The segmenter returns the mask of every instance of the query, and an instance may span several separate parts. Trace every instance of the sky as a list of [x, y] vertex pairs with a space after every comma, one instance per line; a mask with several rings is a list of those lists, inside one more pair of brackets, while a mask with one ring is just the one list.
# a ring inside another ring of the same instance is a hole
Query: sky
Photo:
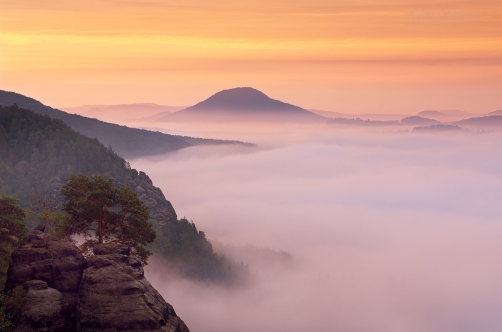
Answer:
[[106, 0], [70, 1], [0, 0], [0, 89], [13, 91], [28, 95], [54, 107], [67, 107], [85, 104], [111, 104], [148, 102], [169, 105], [192, 105], [220, 90], [241, 86], [252, 86], [275, 98], [304, 107], [355, 114], [362, 113], [388, 113], [409, 114], [428, 109], [456, 109], [478, 113], [486, 113], [502, 108], [500, 93], [502, 89], [502, 3], [496, 0], [466, 1], [399, 1], [393, 0], [375, 1], [281, 0], [275, 1], [253, 0], [195, 0], [173, 1], [141, 0]]

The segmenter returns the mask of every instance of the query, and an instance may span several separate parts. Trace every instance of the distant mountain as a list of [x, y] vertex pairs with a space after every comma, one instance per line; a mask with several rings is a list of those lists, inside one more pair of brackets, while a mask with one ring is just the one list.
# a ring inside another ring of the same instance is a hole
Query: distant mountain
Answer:
[[436, 133], [443, 132], [457, 132], [466, 131], [466, 129], [460, 127], [455, 125], [444, 125], [442, 124], [440, 125], [422, 126], [414, 128], [413, 127], [413, 132], [433, 133], [438, 132]]
[[487, 115], [502, 115], [502, 110], [499, 110], [492, 112]]
[[435, 110], [427, 110], [418, 113], [417, 116], [418, 116], [435, 120], [442, 122], [446, 122], [457, 121], [469, 118], [476, 116], [476, 114], [463, 111], [459, 110], [443, 110], [439, 111]]
[[502, 115], [490, 115], [492, 116], [477, 117], [459, 121], [452, 123], [455, 125], [463, 126], [476, 127], [502, 127]]
[[409, 117], [404, 118], [399, 122], [403, 125], [414, 126], [428, 126], [432, 125], [441, 124], [442, 123], [436, 120], [422, 117], [418, 116], [411, 116]]
[[103, 121], [116, 123], [125, 121], [132, 118], [139, 118], [153, 116], [161, 112], [168, 114], [178, 111], [187, 107], [188, 106], [170, 106], [147, 103], [138, 103], [134, 104], [106, 105], [84, 105], [76, 107], [66, 107], [61, 109], [68, 113], [81, 115], [92, 118], [96, 118]]
[[308, 111], [327, 118], [350, 118], [354, 117], [353, 115], [337, 112], [326, 111], [314, 109], [308, 109]]
[[36, 113], [49, 116], [52, 118], [60, 119], [74, 129], [82, 134], [92, 138], [96, 138], [106, 146], [110, 146], [121, 156], [127, 158], [132, 158], [165, 153], [198, 144], [240, 144], [240, 142], [193, 138], [189, 138], [123, 126], [64, 112], [47, 106], [36, 100], [17, 93], [4, 91], [0, 90], [0, 105], [7, 106], [15, 104], [22, 108], [28, 109]]
[[447, 115], [445, 114], [435, 110], [425, 110], [427, 111], [422, 111], [417, 114], [417, 116], [424, 117], [438, 117], [436, 116], [443, 117]]
[[157, 121], [204, 122], [238, 121], [265, 122], [273, 121], [276, 122], [324, 122], [328, 119], [296, 106], [272, 99], [263, 93], [255, 89], [247, 87], [243, 87], [220, 91], [207, 99], [195, 105], [161, 118]]
[[328, 123], [334, 125], [356, 126], [398, 126], [400, 125], [399, 121], [379, 121], [367, 120], [363, 120], [359, 118], [351, 119], [340, 118], [336, 118], [334, 119], [330, 119], [329, 118]]
[[162, 111], [164, 112], [157, 113], [153, 115], [144, 117], [139, 117], [129, 118], [123, 121], [123, 122], [128, 123], [132, 123], [137, 122], [135, 123], [142, 122], [154, 122], [158, 121], [164, 117], [173, 113], [175, 112], [167, 111]]
[[329, 118], [337, 119], [338, 118], [348, 119], [359, 118], [362, 120], [383, 121], [394, 121], [399, 120], [404, 116], [399, 114], [384, 114], [374, 113], [352, 114], [346, 114], [344, 113], [327, 111], [314, 109], [309, 109], [310, 112]]

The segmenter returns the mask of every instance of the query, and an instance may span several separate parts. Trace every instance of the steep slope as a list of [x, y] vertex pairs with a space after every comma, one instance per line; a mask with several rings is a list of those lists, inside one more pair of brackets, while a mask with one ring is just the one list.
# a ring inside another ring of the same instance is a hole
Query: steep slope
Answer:
[[106, 146], [110, 146], [121, 156], [127, 158], [131, 158], [165, 153], [198, 144], [237, 144], [240, 142], [205, 139], [191, 139], [189, 144], [184, 137], [122, 126], [93, 119], [74, 114], [70, 114], [44, 105], [37, 100], [12, 92], [8, 92], [0, 90], [0, 105], [8, 106], [15, 104], [22, 108], [28, 109], [36, 113], [49, 116], [55, 119], [60, 119], [72, 128], [86, 136], [97, 139]]
[[204, 232], [198, 230], [193, 223], [185, 219], [178, 220], [175, 210], [159, 188], [155, 187], [149, 177], [143, 172], [131, 169], [125, 160], [99, 142], [76, 132], [59, 119], [53, 119], [16, 106], [0, 107], [0, 194], [13, 195], [20, 199], [20, 204], [25, 208], [35, 207], [37, 199], [52, 200], [55, 207], [63, 201], [60, 195], [61, 186], [68, 181], [69, 175], [79, 173], [100, 174], [113, 179], [116, 186], [128, 186], [135, 192], [148, 208], [157, 237], [151, 248], [158, 258], [163, 258], [184, 277], [222, 282], [229, 282], [235, 279], [235, 268], [228, 269], [232, 263], [214, 253], [211, 243], [206, 239]]
[[165, 198], [160, 190], [153, 186], [152, 182], [146, 174], [130, 168], [125, 160], [109, 149], [105, 148], [99, 141], [87, 137], [74, 131], [59, 119], [52, 119], [14, 106], [9, 107], [0, 107], [0, 193], [12, 195], [18, 197], [23, 207], [28, 208], [38, 196], [49, 197], [56, 203], [60, 202], [59, 192], [61, 185], [67, 181], [70, 175], [75, 173], [102, 174], [112, 178], [117, 185], [126, 185], [132, 188], [149, 207], [151, 215], [159, 222], [173, 222], [177, 220], [176, 214], [171, 204]]
[[247, 87], [243, 87], [220, 91], [207, 99], [193, 106], [166, 116], [157, 121], [197, 121], [201, 122], [212, 121], [262, 121], [267, 122], [271, 121], [286, 122], [324, 122], [328, 119], [296, 106], [272, 99], [263, 93], [255, 89]]

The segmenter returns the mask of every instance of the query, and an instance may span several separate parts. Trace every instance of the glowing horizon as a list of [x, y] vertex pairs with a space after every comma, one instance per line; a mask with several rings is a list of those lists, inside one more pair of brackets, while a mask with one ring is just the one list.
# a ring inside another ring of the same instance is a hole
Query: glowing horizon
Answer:
[[89, 1], [85, 3], [71, 3], [55, 0], [43, 2], [3, 0], [0, 18], [0, 88], [24, 94], [56, 107], [65, 107], [87, 104], [116, 104], [148, 102], [167, 105], [189, 105], [197, 103], [220, 90], [241, 86], [253, 86], [273, 98], [303, 107], [354, 114], [361, 113], [388, 113], [411, 114], [426, 109], [457, 109], [478, 113], [490, 112], [502, 108], [502, 101], [498, 94], [502, 87], [502, 25], [498, 16], [502, 5], [497, 1], [411, 2], [387, 1], [377, 6], [365, 0], [356, 5], [348, 1], [340, 1], [335, 4], [325, 0], [274, 2], [240, 0], [230, 4], [223, 1], [204, 2], [200, 1]]

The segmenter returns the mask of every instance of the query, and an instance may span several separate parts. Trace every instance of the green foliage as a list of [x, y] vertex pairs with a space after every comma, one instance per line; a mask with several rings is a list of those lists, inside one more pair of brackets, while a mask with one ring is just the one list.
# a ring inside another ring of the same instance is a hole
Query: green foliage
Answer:
[[3, 289], [5, 282], [6, 274], [8, 267], [11, 253], [16, 247], [19, 244], [25, 239], [27, 232], [26, 226], [24, 221], [25, 217], [25, 213], [17, 204], [17, 200], [11, 196], [1, 195], [0, 198], [0, 290]]
[[67, 213], [68, 217], [63, 220], [57, 227], [57, 234], [69, 236], [76, 234], [83, 236], [85, 240], [82, 246], [83, 252], [88, 252], [97, 243], [118, 242], [130, 246], [135, 254], [145, 263], [150, 253], [144, 246], [155, 241], [155, 234], [150, 223], [148, 222], [149, 216], [148, 210], [131, 189], [126, 186], [116, 189], [112, 179], [108, 179], [98, 174], [91, 178], [84, 174], [70, 176], [69, 182], [62, 186], [61, 192], [65, 199], [63, 210]]
[[39, 223], [44, 224], [46, 228], [46, 232], [50, 233], [54, 233], [57, 228], [61, 228], [67, 221], [68, 216], [60, 212], [47, 210], [43, 210], [42, 212], [38, 213], [35, 217]]
[[0, 107], [0, 193], [5, 193], [19, 198], [21, 206], [29, 207], [37, 193], [48, 195], [55, 199], [60, 185], [68, 180], [70, 175], [75, 173], [100, 174], [109, 174], [115, 177], [136, 177], [138, 172], [127, 168], [125, 160], [113, 152], [110, 148], [106, 148], [96, 139], [92, 139], [77, 133], [60, 120], [36, 114], [28, 110], [18, 108], [17, 106], [5, 107]]
[[13, 330], [14, 326], [18, 321], [20, 317], [21, 310], [25, 303], [25, 293], [22, 287], [23, 286], [19, 286], [8, 292], [0, 292], [0, 331], [4, 331], [7, 332]]
[[152, 247], [155, 253], [166, 260], [169, 264], [174, 265], [182, 276], [200, 280], [206, 280], [218, 282], [231, 282], [237, 278], [236, 271], [231, 268], [233, 264], [224, 257], [219, 255], [214, 252], [211, 244], [207, 239], [203, 231], [198, 231], [194, 223], [183, 218], [174, 223], [169, 223], [162, 228], [157, 228], [157, 239]]
[[[56, 229], [56, 234], [70, 241], [70, 228], [76, 229], [75, 225], [68, 228], [61, 224], [70, 225], [55, 207], [59, 208], [63, 201], [60, 191], [62, 185], [67, 182], [72, 174], [84, 173], [88, 175], [100, 174], [113, 179], [115, 184], [130, 185], [132, 179], [138, 179], [138, 172], [130, 167], [126, 161], [115, 153], [111, 148], [107, 148], [96, 139], [91, 139], [73, 130], [60, 120], [37, 114], [16, 106], [0, 107], [0, 194], [7, 194], [18, 198], [20, 206], [32, 210], [31, 214], [39, 221], [45, 223], [48, 230]], [[148, 248], [176, 265], [183, 274], [190, 277], [207, 280], [227, 280], [234, 275], [229, 268], [231, 264], [224, 258], [216, 254], [203, 232], [198, 232], [194, 224], [184, 220], [167, 222], [162, 227], [153, 219], [153, 224], [158, 238]], [[137, 255], [146, 257], [150, 254], [143, 246], [151, 236], [151, 226], [147, 226], [140, 236], [143, 240], [136, 247]], [[125, 189], [121, 189], [121, 200], [133, 199], [132, 194]], [[41, 202], [52, 200], [48, 207], [42, 206], [41, 210], [33, 207]], [[124, 229], [123, 236], [134, 233], [135, 228]], [[118, 212], [113, 208], [109, 208], [113, 212]]]

